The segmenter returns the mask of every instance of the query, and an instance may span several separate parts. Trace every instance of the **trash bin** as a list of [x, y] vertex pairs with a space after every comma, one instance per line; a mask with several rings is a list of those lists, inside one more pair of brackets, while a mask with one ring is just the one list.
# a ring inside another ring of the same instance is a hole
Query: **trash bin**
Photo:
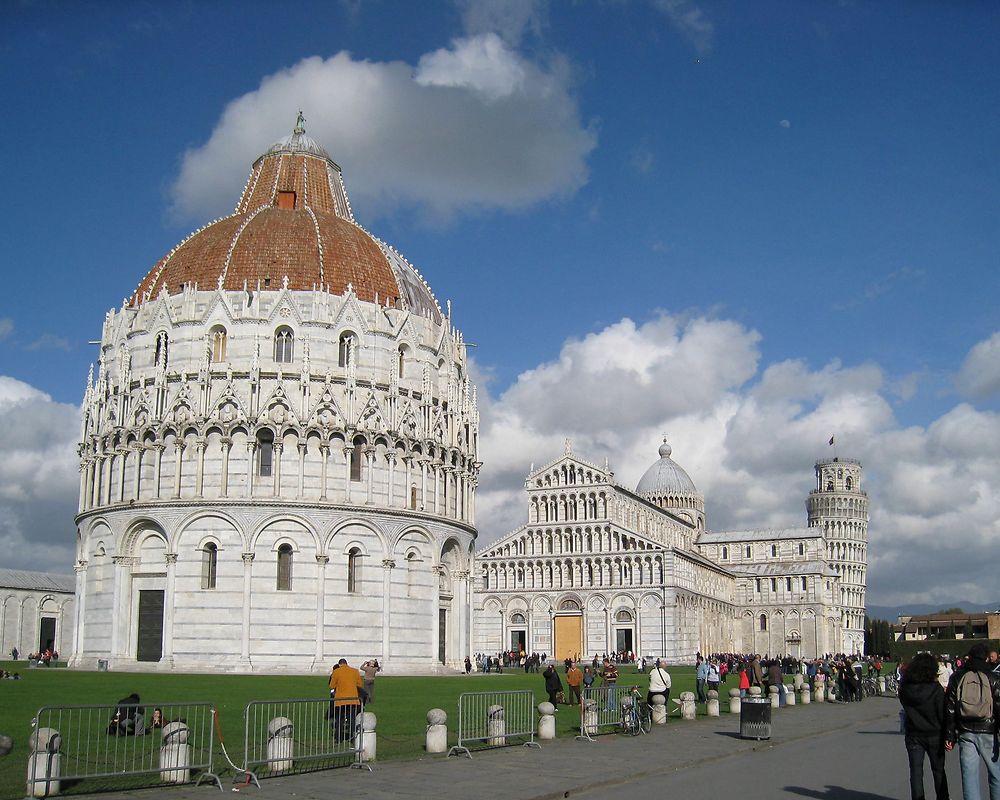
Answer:
[[759, 697], [744, 697], [741, 702], [740, 723], [740, 737], [746, 739], [771, 739], [771, 706], [769, 698]]
[[108, 660], [104, 659], [98, 659], [98, 671], [107, 672], [109, 664]]

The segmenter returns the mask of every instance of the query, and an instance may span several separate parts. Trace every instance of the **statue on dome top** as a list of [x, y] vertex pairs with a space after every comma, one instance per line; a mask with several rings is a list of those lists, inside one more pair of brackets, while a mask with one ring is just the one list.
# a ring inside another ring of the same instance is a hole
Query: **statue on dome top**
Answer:
[[295, 126], [294, 133], [304, 133], [305, 129], [304, 125], [306, 121], [303, 113], [300, 108], [298, 113]]

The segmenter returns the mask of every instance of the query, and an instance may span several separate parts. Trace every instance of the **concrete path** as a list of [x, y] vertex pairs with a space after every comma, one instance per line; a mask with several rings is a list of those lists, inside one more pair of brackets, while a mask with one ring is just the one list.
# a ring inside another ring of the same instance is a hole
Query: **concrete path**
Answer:
[[[898, 704], [893, 698], [871, 698], [859, 704], [813, 704], [774, 711], [771, 740], [759, 742], [739, 739], [738, 715], [686, 722], [674, 719], [645, 736], [604, 735], [594, 743], [566, 738], [543, 744], [542, 749], [515, 747], [476, 752], [472, 759], [441, 756], [375, 763], [373, 772], [340, 769], [261, 781], [262, 789], [246, 788], [239, 793], [264, 797], [327, 800], [331, 795], [382, 800], [432, 797], [436, 800], [474, 800], [481, 797], [515, 796], [520, 800], [591, 799], [606, 798], [609, 793], [653, 797], [667, 795], [694, 799], [737, 795], [742, 800], [812, 797], [833, 800], [906, 800], [909, 796], [906, 754], [898, 730]], [[168, 800], [206, 800], [219, 792], [203, 786], [100, 795], [106, 800], [151, 800], [153, 793]], [[949, 756], [948, 773], [952, 797], [962, 797], [957, 752]], [[925, 773], [929, 797], [933, 797], [928, 769]]]

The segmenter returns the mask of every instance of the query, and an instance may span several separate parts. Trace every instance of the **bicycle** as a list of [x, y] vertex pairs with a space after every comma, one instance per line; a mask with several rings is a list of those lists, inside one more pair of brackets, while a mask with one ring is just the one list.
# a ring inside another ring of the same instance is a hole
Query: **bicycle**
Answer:
[[889, 674], [885, 676], [885, 689], [886, 693], [890, 693], [898, 696], [898, 682], [896, 676], [893, 674]]
[[861, 682], [861, 691], [862, 697], [867, 698], [879, 695], [878, 685], [875, 677], [870, 675], [864, 677]]
[[627, 697], [621, 698], [621, 727], [623, 732], [632, 736], [651, 733], [651, 707], [642, 697], [637, 689], [633, 688]]

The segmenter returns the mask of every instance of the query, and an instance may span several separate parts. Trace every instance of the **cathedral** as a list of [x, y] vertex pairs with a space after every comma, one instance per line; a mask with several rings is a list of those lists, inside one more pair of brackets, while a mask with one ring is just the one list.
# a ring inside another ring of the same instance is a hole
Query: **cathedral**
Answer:
[[194, 232], [159, 260], [103, 322], [97, 368], [88, 378], [82, 408], [73, 618], [59, 627], [72, 638], [72, 667], [123, 670], [326, 672], [334, 658], [379, 659], [390, 672], [427, 672], [460, 667], [471, 652], [518, 648], [564, 656], [626, 650], [689, 662], [697, 651], [742, 650], [803, 655], [862, 648], [868, 507], [858, 462], [833, 460], [816, 464], [817, 486], [808, 499], [808, 528], [719, 533], [706, 530], [704, 498], [666, 445], [633, 492], [615, 483], [613, 473], [570, 452], [527, 476], [528, 524], [476, 553], [475, 501], [480, 469], [477, 391], [469, 380], [465, 340], [422, 276], [402, 255], [356, 222], [339, 165], [305, 130], [301, 114], [293, 131], [256, 158], [233, 213]]
[[861, 464], [837, 458], [816, 463], [816, 487], [807, 498], [807, 526], [793, 529], [714, 532], [705, 529], [705, 500], [686, 471], [673, 460], [671, 446], [665, 442], [633, 492], [614, 483], [614, 472], [574, 455], [569, 445], [561, 458], [529, 474], [525, 482], [528, 523], [477, 553], [473, 644], [480, 653], [512, 650], [549, 653], [560, 660], [621, 651], [666, 658], [671, 663], [693, 663], [696, 653], [744, 652], [812, 658], [827, 652], [863, 652], [868, 500], [861, 488]]
[[76, 576], [74, 666], [148, 669], [326, 672], [332, 657], [377, 658], [394, 671], [427, 671], [461, 664], [469, 648], [478, 434], [477, 397], [468, 377], [464, 339], [417, 270], [398, 251], [362, 228], [354, 217], [339, 165], [305, 131], [301, 116], [292, 134], [275, 143], [254, 162], [233, 213], [196, 231], [159, 260], [120, 307], [107, 313], [101, 334], [98, 369], [88, 380], [82, 410]]

